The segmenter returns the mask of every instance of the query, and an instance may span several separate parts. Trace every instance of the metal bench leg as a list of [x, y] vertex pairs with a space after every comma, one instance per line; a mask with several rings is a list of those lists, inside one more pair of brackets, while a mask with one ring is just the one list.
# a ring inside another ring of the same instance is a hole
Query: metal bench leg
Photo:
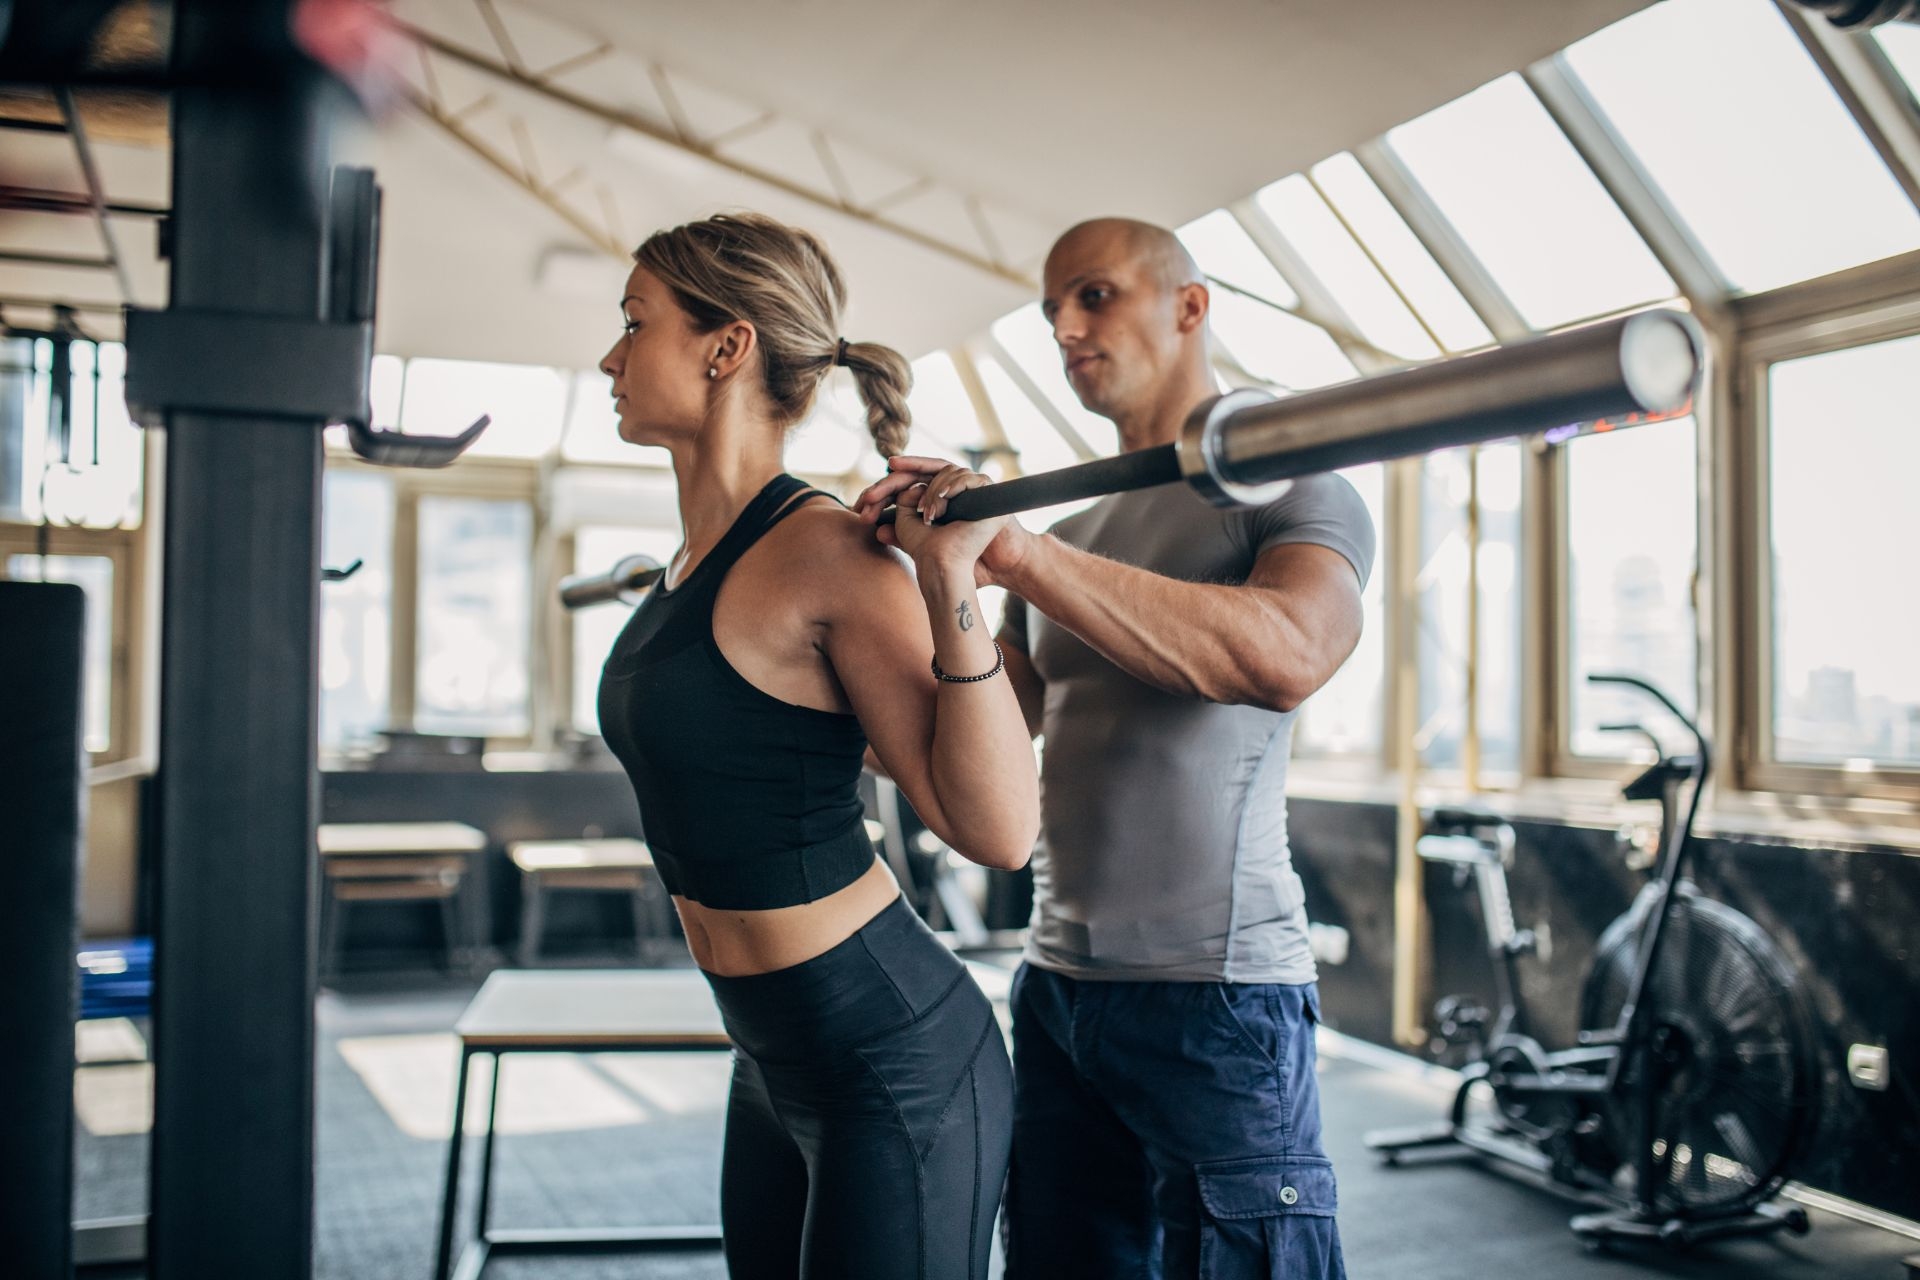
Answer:
[[448, 1280], [452, 1262], [452, 1244], [458, 1205], [458, 1184], [460, 1176], [465, 1105], [472, 1054], [463, 1047], [459, 1061], [440, 1222], [435, 1280]]
[[490, 1211], [491, 1192], [494, 1169], [494, 1143], [496, 1131], [497, 1108], [506, 1055], [495, 1053], [492, 1057], [492, 1067], [486, 1126], [484, 1133], [478, 1223], [478, 1233], [483, 1239], [487, 1236]]
[[445, 946], [447, 972], [451, 975], [461, 963], [465, 950], [462, 940], [462, 930], [459, 924], [460, 910], [456, 900], [460, 891], [440, 898], [440, 910]]
[[537, 962], [544, 922], [544, 890], [538, 875], [529, 875], [522, 878], [523, 896], [519, 962], [522, 967], [531, 967]]

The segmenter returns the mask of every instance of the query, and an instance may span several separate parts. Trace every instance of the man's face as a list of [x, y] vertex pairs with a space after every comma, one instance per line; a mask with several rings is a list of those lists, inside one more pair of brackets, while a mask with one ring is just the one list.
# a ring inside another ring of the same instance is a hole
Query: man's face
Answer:
[[1111, 419], [1151, 403], [1164, 375], [1179, 363], [1186, 338], [1180, 319], [1180, 294], [1150, 258], [1138, 251], [1125, 234], [1096, 229], [1073, 233], [1054, 247], [1045, 267], [1043, 313], [1053, 327], [1068, 381], [1085, 408]]

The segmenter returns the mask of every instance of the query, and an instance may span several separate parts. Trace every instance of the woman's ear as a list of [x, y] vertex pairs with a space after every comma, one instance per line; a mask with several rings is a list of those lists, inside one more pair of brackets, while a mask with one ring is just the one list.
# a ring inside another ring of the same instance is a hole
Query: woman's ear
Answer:
[[718, 376], [724, 378], [730, 376], [749, 360], [757, 347], [757, 333], [753, 325], [745, 321], [732, 321], [709, 336], [716, 351], [709, 364], [718, 371]]

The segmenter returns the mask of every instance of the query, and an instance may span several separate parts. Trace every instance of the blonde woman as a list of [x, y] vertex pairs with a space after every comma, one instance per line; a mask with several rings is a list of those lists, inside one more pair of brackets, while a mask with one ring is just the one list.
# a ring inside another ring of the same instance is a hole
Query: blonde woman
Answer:
[[911, 910], [865, 836], [856, 782], [869, 747], [933, 832], [972, 860], [996, 868], [1023, 866], [1038, 830], [1038, 790], [1028, 730], [976, 600], [975, 561], [1002, 521], [934, 528], [903, 519], [898, 540], [914, 572], [851, 511], [783, 471], [782, 442], [837, 364], [852, 370], [879, 452], [892, 457], [905, 444], [910, 368], [896, 351], [839, 337], [845, 286], [819, 240], [764, 216], [720, 216], [657, 233], [639, 248], [621, 300], [623, 334], [605, 357], [623, 441], [664, 447], [672, 457], [686, 542], [612, 648], [598, 695], [603, 734], [633, 780], [652, 853], [736, 1046], [722, 1170], [722, 1218], [728, 1267], [735, 1280], [981, 1279], [1010, 1143], [1011, 1080], [1005, 1047], [986, 998]]

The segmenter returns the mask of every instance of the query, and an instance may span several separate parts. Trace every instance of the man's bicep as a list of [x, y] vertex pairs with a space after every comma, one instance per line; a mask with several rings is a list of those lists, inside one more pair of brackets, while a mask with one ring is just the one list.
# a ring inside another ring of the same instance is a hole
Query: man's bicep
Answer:
[[1288, 542], [1269, 548], [1258, 557], [1246, 586], [1270, 593], [1300, 642], [1306, 688], [1299, 691], [1302, 697], [1318, 689], [1333, 676], [1358, 644], [1364, 619], [1360, 580], [1355, 567], [1343, 552], [1316, 543]]

